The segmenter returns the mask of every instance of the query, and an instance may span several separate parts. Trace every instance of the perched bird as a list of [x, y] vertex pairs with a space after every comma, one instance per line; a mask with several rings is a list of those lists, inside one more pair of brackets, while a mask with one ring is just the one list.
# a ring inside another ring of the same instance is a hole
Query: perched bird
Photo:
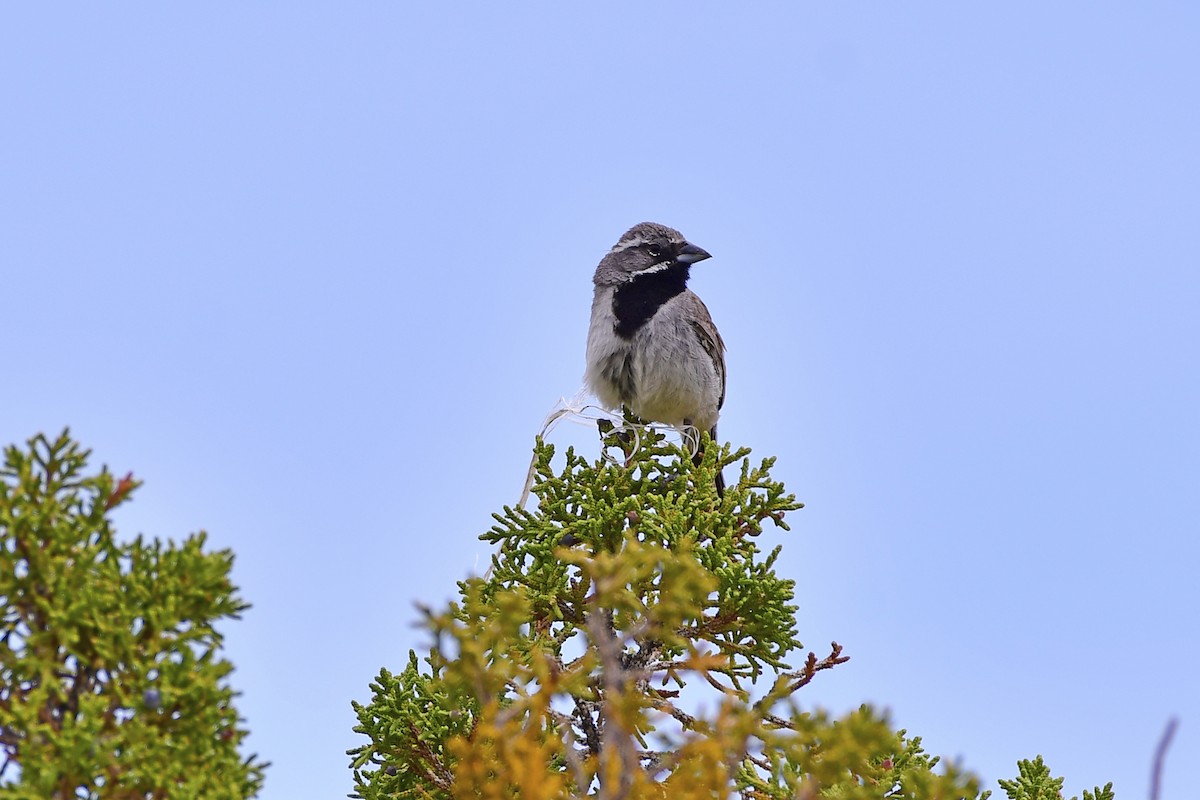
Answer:
[[[725, 399], [726, 373], [723, 341], [703, 301], [686, 287], [692, 264], [711, 257], [708, 252], [688, 242], [677, 230], [648, 221], [632, 227], [600, 261], [593, 278], [595, 287], [587, 345], [585, 383], [605, 407], [615, 410], [624, 406], [643, 419], [710, 432], [715, 440], [718, 415]], [[724, 477], [718, 472], [717, 491], [724, 492]]]

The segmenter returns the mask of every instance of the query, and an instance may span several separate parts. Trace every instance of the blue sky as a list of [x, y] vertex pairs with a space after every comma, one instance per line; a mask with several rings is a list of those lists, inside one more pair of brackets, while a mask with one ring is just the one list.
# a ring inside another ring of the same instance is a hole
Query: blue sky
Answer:
[[[147, 483], [116, 519], [123, 532], [179, 538], [200, 528], [237, 553], [235, 579], [254, 608], [225, 631], [253, 749], [273, 762], [262, 798], [340, 797], [352, 787], [343, 750], [359, 744], [349, 701], [367, 701], [370, 678], [424, 643], [413, 602], [441, 603], [491, 551], [475, 538], [521, 489], [533, 436], [554, 401], [579, 389], [594, 264], [628, 226], [649, 218], [675, 227], [714, 255], [692, 273], [730, 349], [723, 437], [779, 458], [776, 473], [808, 506], [793, 517], [779, 569], [797, 580], [801, 635], [814, 650], [838, 639], [853, 660], [807, 687], [802, 699], [840, 712], [865, 701], [890, 708], [895, 722], [991, 781], [1015, 774], [1015, 759], [1042, 753], [1071, 793], [1113, 779], [1121, 799], [1146, 796], [1152, 750], [1169, 715], [1181, 715], [1163, 796], [1188, 797], [1188, 765], [1200, 763], [1198, 488], [1200, 484], [1200, 7], [1190, 3], [920, 4], [405, 4], [7, 5], [0, 13], [0, 316], [5, 340], [0, 442], [66, 426], [116, 472], [132, 470]], [[593, 447], [587, 432], [565, 427], [556, 441]]]

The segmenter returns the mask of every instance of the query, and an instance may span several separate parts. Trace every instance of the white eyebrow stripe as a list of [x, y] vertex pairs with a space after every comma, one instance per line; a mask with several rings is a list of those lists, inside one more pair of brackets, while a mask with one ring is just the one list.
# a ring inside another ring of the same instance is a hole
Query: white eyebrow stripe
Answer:
[[645, 244], [646, 240], [640, 236], [636, 236], [628, 240], [624, 240], [613, 247], [610, 252], [616, 253]]
[[[641, 246], [649, 243], [653, 241], [639, 235], [626, 240], [619, 242], [612, 248], [610, 252], [614, 253]], [[685, 242], [671, 237], [667, 243], [676, 246], [682, 245]]]

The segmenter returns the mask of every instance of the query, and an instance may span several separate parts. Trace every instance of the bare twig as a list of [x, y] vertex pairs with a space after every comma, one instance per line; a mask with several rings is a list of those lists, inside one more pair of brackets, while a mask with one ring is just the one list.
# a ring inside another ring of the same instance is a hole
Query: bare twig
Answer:
[[[849, 656], [842, 656], [843, 647], [836, 642], [831, 642], [831, 653], [823, 659], [818, 660], [813, 652], [809, 653], [804, 666], [801, 670], [781, 676], [791, 681], [787, 686], [785, 693], [790, 695], [811, 682], [818, 672], [830, 669], [849, 660]], [[754, 707], [756, 711], [767, 711], [765, 704], [779, 699], [779, 695], [773, 692], [757, 702]]]
[[645, 763], [644, 768], [653, 776], [673, 768], [676, 761], [676, 753], [669, 751], [651, 751], [647, 750], [641, 752], [640, 757]]
[[764, 722], [781, 729], [795, 729], [795, 724], [791, 721], [772, 714], [762, 714], [761, 718]]
[[688, 714], [677, 707], [672, 703], [664, 699], [654, 697], [652, 701], [653, 707], [657, 710], [669, 715], [675, 719], [682, 725], [685, 730], [695, 730], [697, 725], [696, 718]]
[[555, 718], [560, 720], [562, 726], [565, 745], [564, 754], [567, 764], [576, 785], [576, 790], [580, 796], [587, 792], [590, 784], [583, 767], [576, 745], [576, 739], [570, 718], [566, 718], [554, 711]]
[[654, 662], [662, 651], [663, 645], [661, 641], [650, 639], [643, 640], [637, 639], [638, 650], [631, 654], [621, 654], [622, 668], [631, 673], [636, 673], [638, 677], [649, 672], [648, 666]]
[[[602, 800], [623, 800], [629, 796], [640, 760], [631, 733], [627, 730], [615, 705], [625, 692], [628, 685], [628, 678], [622, 665], [622, 648], [612, 625], [610, 614], [594, 613], [588, 615], [587, 626], [588, 634], [600, 657], [603, 701], [602, 745], [599, 755], [601, 781], [598, 796]], [[612, 786], [604, 779], [614, 771], [606, 766], [615, 755], [617, 761], [615, 773], [619, 775], [618, 786]]]
[[732, 687], [726, 687], [717, 681], [708, 670], [704, 670], [699, 673], [703, 679], [714, 688], [726, 695], [735, 693], [736, 689]]
[[764, 756], [747, 753], [746, 758], [763, 770], [769, 773], [771, 771], [772, 767], [770, 760]]
[[1161, 776], [1166, 753], [1170, 745], [1178, 725], [1178, 718], [1172, 717], [1168, 722], [1156, 749], [1151, 779], [1151, 787], [1150, 800], [1159, 800], [1160, 792]]
[[577, 696], [572, 696], [575, 706], [572, 716], [577, 722], [584, 736], [584, 743], [587, 749], [589, 757], [595, 757], [599, 755], [601, 745], [599, 732], [594, 715], [597, 706], [596, 702]]

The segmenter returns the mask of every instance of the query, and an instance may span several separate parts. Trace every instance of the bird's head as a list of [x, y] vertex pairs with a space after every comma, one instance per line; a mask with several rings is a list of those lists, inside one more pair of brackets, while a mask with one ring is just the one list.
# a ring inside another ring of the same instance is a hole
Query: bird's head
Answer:
[[658, 223], [643, 222], [629, 229], [602, 260], [597, 268], [594, 280], [598, 284], [619, 284], [632, 280], [639, 275], [657, 272], [681, 265], [685, 267], [710, 257], [708, 252], [692, 244], [678, 231]]

